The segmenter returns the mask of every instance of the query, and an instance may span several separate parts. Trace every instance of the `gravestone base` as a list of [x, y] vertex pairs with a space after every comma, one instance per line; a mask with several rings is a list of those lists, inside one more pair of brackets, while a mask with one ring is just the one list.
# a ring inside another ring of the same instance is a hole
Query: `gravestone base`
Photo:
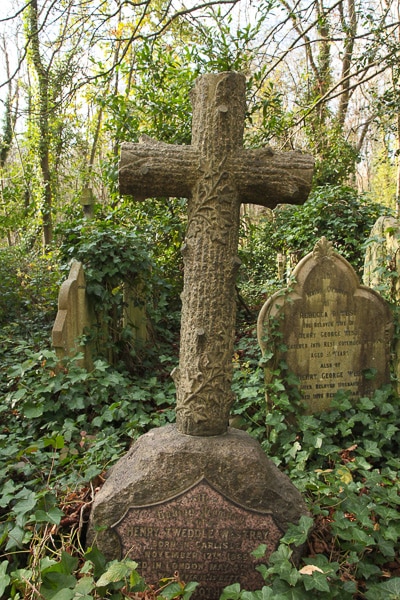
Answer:
[[[262, 588], [263, 580], [255, 567], [259, 562], [267, 562], [290, 523], [297, 523], [301, 516], [308, 513], [300, 494], [287, 477], [268, 459], [258, 443], [245, 432], [230, 428], [224, 435], [208, 437], [191, 436], [180, 433], [173, 424], [150, 431], [141, 437], [113, 468], [93, 504], [89, 529], [89, 544], [96, 544], [109, 560], [128, 556], [139, 563], [139, 571], [149, 584], [157, 584], [161, 578], [172, 576], [177, 570], [182, 580], [200, 582], [193, 599], [217, 600], [224, 586], [237, 582], [245, 589], [253, 590]], [[261, 543], [267, 546], [265, 558], [256, 560], [251, 554]]]

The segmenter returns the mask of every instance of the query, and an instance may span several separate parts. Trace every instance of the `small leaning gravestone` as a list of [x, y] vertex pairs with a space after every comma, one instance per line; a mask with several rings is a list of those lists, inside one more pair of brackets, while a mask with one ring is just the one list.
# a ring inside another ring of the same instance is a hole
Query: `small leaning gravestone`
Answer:
[[289, 372], [294, 374], [299, 382], [298, 386], [309, 413], [316, 413], [328, 409], [336, 393], [340, 390], [348, 392], [351, 399], [369, 396], [382, 385], [390, 382], [390, 351], [393, 329], [392, 316], [388, 305], [377, 292], [359, 283], [358, 277], [349, 263], [333, 249], [332, 244], [324, 237], [316, 243], [313, 251], [300, 261], [293, 272], [294, 283], [289, 289], [275, 293], [264, 305], [258, 318], [258, 337], [264, 355], [273, 354], [265, 369], [267, 383], [271, 382], [279, 364], [283, 360], [286, 364]]
[[237, 254], [241, 202], [253, 202], [272, 207], [281, 202], [301, 203], [305, 200], [310, 189], [313, 167], [312, 157], [299, 153], [275, 154], [269, 149], [245, 150], [242, 146], [245, 111], [245, 78], [240, 73], [227, 73], [203, 75], [196, 82], [192, 99], [193, 109], [192, 145], [174, 146], [145, 139], [144, 143], [122, 145], [120, 166], [120, 191], [140, 199], [157, 196], [188, 197], [188, 227], [183, 251], [185, 271], [182, 302], [181, 342], [179, 368], [173, 374], [177, 390], [177, 424], [153, 430], [142, 436], [115, 466], [93, 502], [88, 541], [96, 543], [109, 559], [128, 556], [139, 562], [139, 570], [149, 584], [157, 584], [161, 577], [170, 576], [177, 570], [182, 580], [200, 582], [193, 598], [216, 600], [225, 586], [238, 581], [246, 589], [259, 589], [263, 584], [262, 576], [255, 570], [256, 560], [249, 554], [261, 543], [267, 544], [266, 561], [289, 525], [308, 512], [300, 494], [285, 475], [268, 459], [257, 442], [244, 432], [228, 428], [229, 413], [233, 398], [231, 389], [235, 310], [235, 276], [240, 263]]
[[67, 356], [73, 356], [81, 352], [83, 357], [79, 362], [80, 366], [90, 371], [93, 367], [90, 347], [86, 344], [81, 344], [80, 341], [86, 330], [90, 328], [94, 320], [86, 292], [86, 283], [84, 271], [82, 263], [73, 259], [68, 277], [61, 285], [58, 298], [58, 310], [52, 332], [52, 344], [55, 349], [57, 357], [60, 361]]

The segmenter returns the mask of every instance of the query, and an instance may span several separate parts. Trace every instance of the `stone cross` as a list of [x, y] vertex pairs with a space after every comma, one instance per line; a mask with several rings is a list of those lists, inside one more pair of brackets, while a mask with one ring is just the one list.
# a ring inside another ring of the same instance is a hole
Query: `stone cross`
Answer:
[[119, 174], [120, 192], [140, 199], [171, 196], [188, 198], [188, 222], [186, 238], [182, 251], [184, 258], [184, 286], [182, 298], [181, 338], [179, 367], [172, 372], [177, 392], [176, 418], [178, 431], [185, 434], [200, 436], [220, 435], [226, 432], [233, 396], [231, 385], [233, 370], [232, 363], [236, 309], [235, 281], [240, 262], [237, 254], [241, 203], [254, 203], [273, 208], [279, 203], [301, 203], [305, 201], [310, 189], [313, 170], [313, 158], [300, 152], [275, 153], [269, 148], [243, 149], [243, 138], [245, 111], [245, 76], [234, 72], [203, 75], [196, 80], [192, 98], [193, 111], [192, 142], [190, 146], [171, 145], [154, 141], [147, 138], [140, 144], [126, 143], [122, 144]]

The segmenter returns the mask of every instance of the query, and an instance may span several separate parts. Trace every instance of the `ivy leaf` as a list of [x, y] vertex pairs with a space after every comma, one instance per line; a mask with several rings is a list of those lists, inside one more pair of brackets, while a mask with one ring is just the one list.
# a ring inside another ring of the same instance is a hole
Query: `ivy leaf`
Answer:
[[327, 580], [327, 575], [319, 568], [314, 566], [314, 569], [311, 575], [304, 578], [303, 580], [305, 589], [308, 591], [312, 589], [324, 592], [329, 592], [330, 590], [329, 582]]
[[264, 587], [260, 590], [254, 591], [255, 592], [246, 591], [242, 591], [241, 595], [240, 600], [272, 600], [276, 598], [276, 596], [271, 588], [266, 586], [262, 586]]
[[274, 581], [274, 584], [272, 589], [274, 594], [270, 597], [277, 600], [310, 600], [310, 596], [307, 591], [299, 588], [294, 588], [289, 584], [284, 581], [278, 579]]
[[166, 600], [171, 600], [177, 597], [182, 595], [183, 587], [180, 583], [176, 582], [172, 582], [163, 589], [160, 598], [162, 598]]
[[6, 573], [9, 562], [10, 561], [6, 560], [0, 563], [0, 598], [1, 596], [2, 598], [6, 588], [9, 584], [11, 580], [10, 576]]
[[40, 510], [35, 511], [34, 516], [34, 521], [38, 523], [51, 523], [57, 525], [59, 524], [64, 514], [58, 507], [51, 507], [48, 511]]
[[44, 447], [52, 446], [55, 449], [60, 449], [64, 448], [64, 438], [62, 435], [58, 435], [54, 437], [43, 438], [43, 443]]
[[33, 419], [39, 417], [43, 415], [44, 409], [43, 405], [36, 404], [30, 401], [24, 404], [22, 411], [25, 417], [29, 419]]
[[92, 546], [94, 547], [89, 548], [85, 555], [85, 559], [93, 564], [94, 568], [94, 577], [96, 578], [101, 576], [104, 571], [106, 564], [106, 559], [105, 557], [96, 546]]
[[26, 518], [24, 519], [25, 515], [31, 511], [35, 507], [37, 502], [37, 498], [35, 493], [24, 488], [17, 494], [17, 498], [21, 498], [16, 503], [13, 509], [16, 516], [16, 520], [17, 524], [22, 525], [26, 522]]
[[300, 546], [306, 542], [309, 532], [313, 525], [313, 518], [303, 515], [300, 519], [298, 525], [290, 524], [283, 538], [284, 544], [293, 544], [296, 546]]
[[11, 529], [11, 530], [8, 534], [8, 541], [5, 550], [7, 551], [12, 549], [16, 547], [21, 549], [23, 546], [23, 542], [25, 538], [25, 531], [17, 525]]
[[239, 600], [241, 594], [240, 589], [240, 585], [239, 583], [235, 583], [224, 588], [221, 595], [219, 600]]
[[189, 598], [194, 591], [195, 591], [199, 584], [200, 583], [196, 582], [192, 581], [187, 583], [184, 588], [184, 592], [183, 599], [186, 600], [186, 598]]
[[267, 545], [265, 544], [260, 544], [255, 550], [251, 552], [252, 556], [253, 556], [257, 559], [260, 559], [264, 557], [267, 549]]
[[90, 577], [84, 577], [79, 580], [74, 589], [75, 595], [79, 594], [78, 595], [79, 598], [89, 595], [90, 599], [91, 598], [93, 597], [89, 594], [94, 590], [95, 585], [93, 577], [89, 576]]
[[364, 596], [369, 600], [400, 600], [400, 578], [393, 578], [389, 580], [382, 583], [376, 584], [370, 587]]
[[40, 591], [45, 600], [70, 600], [74, 597], [74, 593], [71, 588], [75, 586], [77, 582], [76, 578], [71, 574], [64, 573], [59, 571], [52, 571], [46, 573], [43, 577]]
[[346, 484], [350, 484], [353, 480], [352, 474], [348, 468], [342, 465], [337, 468], [337, 474], [340, 480], [341, 481]]
[[122, 581], [130, 575], [131, 571], [137, 569], [138, 564], [136, 562], [128, 560], [119, 562], [114, 560], [109, 566], [106, 571], [99, 579], [96, 583], [97, 587], [103, 587], [108, 585], [108, 584]]
[[47, 600], [49, 599], [54, 600], [72, 600], [77, 597], [76, 596], [74, 589], [62, 588], [56, 594], [52, 595], [47, 595], [43, 594], [43, 595], [46, 599]]

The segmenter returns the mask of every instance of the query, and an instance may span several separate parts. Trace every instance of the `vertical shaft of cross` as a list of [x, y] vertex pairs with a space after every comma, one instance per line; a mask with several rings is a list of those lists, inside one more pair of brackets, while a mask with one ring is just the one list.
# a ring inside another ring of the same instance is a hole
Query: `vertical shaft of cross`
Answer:
[[239, 225], [240, 200], [233, 174], [229, 167], [229, 157], [242, 146], [243, 130], [245, 111], [245, 77], [236, 73], [206, 75], [197, 80], [193, 95], [193, 120], [192, 147], [199, 151], [199, 176], [188, 205], [188, 228], [183, 252], [184, 258], [184, 290], [182, 296], [181, 344], [179, 368], [174, 376], [177, 386], [177, 428], [184, 433], [194, 435], [216, 435], [224, 433], [227, 429], [229, 412], [233, 398], [231, 389], [233, 345], [236, 309], [235, 296], [235, 277], [240, 262], [237, 256]]

